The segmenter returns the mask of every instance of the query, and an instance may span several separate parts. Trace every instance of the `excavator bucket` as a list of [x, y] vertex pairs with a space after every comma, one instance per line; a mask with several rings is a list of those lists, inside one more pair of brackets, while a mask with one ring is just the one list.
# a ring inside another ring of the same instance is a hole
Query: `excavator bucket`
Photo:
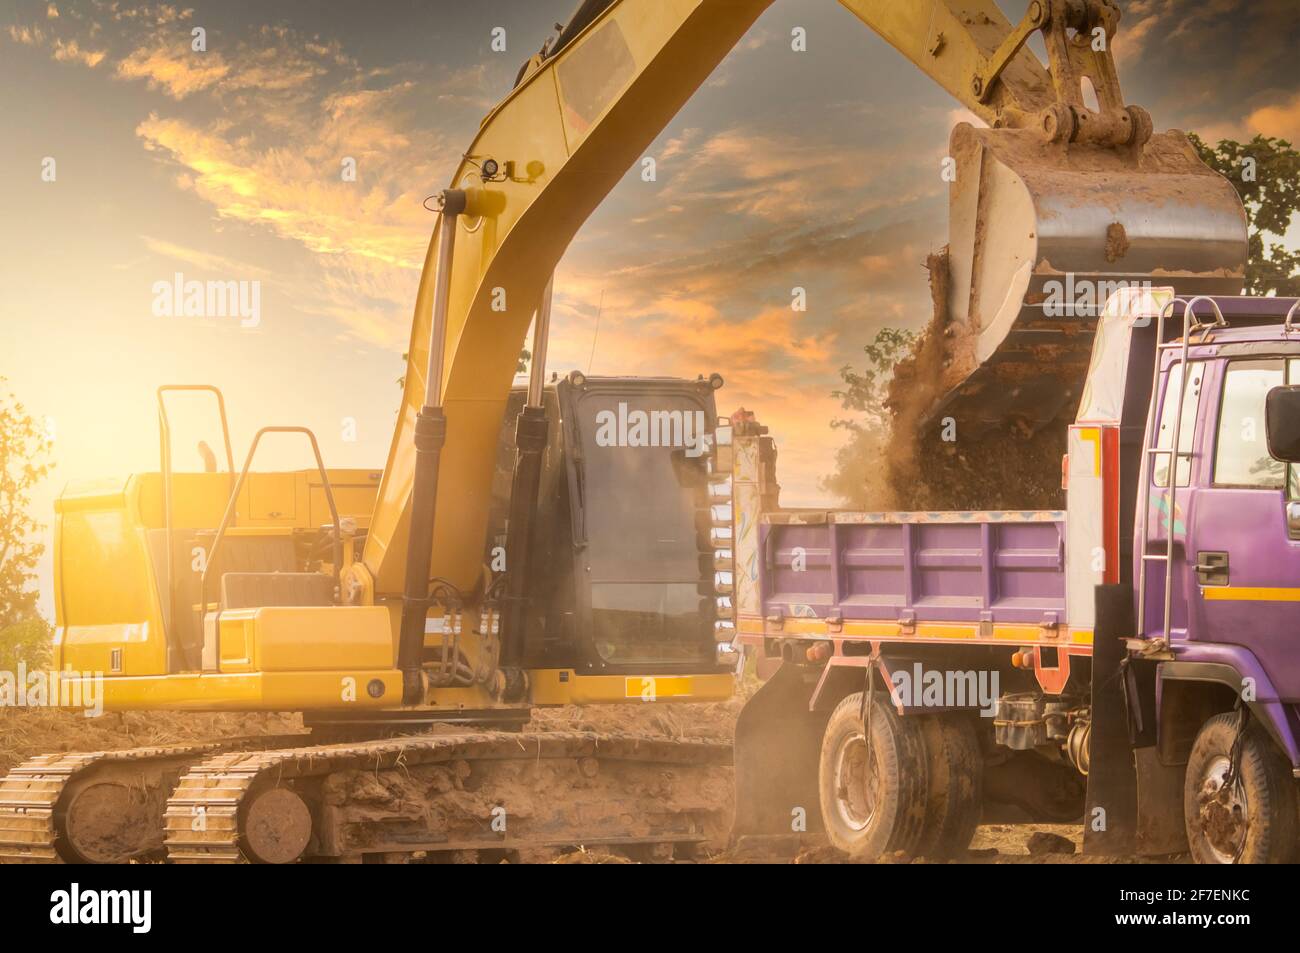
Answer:
[[1184, 294], [1237, 294], [1242, 290], [1247, 252], [1246, 214], [1232, 184], [1200, 162], [1185, 134], [1175, 130], [1153, 135], [1141, 147], [1048, 142], [1037, 129], [979, 129], [961, 123], [950, 140], [957, 178], [950, 187], [950, 241], [947, 274], [939, 276], [935, 324], [943, 351], [928, 386], [926, 421], [952, 417], [969, 437], [1018, 419], [1034, 431], [1076, 407], [1097, 322], [1107, 297], [1120, 285], [1173, 284]]

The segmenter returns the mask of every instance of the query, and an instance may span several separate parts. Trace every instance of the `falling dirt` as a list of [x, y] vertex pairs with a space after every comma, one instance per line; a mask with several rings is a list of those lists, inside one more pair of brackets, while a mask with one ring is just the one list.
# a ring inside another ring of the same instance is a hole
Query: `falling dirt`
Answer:
[[911, 510], [1028, 510], [1059, 509], [1064, 506], [1064, 492], [1061, 488], [1061, 461], [1067, 447], [1065, 422], [1034, 429], [1019, 420], [985, 433], [977, 439], [947, 439], [941, 422], [931, 421], [922, 429], [921, 420], [948, 387], [954, 336], [947, 305], [949, 291], [948, 250], [927, 257], [933, 309], [931, 321], [918, 340], [912, 355], [895, 365], [887, 402], [893, 416], [886, 458], [891, 501], [896, 508]]

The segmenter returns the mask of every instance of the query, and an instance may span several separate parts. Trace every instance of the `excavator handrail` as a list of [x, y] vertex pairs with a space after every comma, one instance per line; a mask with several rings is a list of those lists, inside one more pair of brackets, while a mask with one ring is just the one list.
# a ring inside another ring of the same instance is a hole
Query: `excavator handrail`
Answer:
[[233, 489], [205, 561], [200, 583], [198, 610], [199, 631], [202, 632], [207, 610], [206, 592], [209, 573], [217, 561], [217, 556], [226, 533], [235, 516], [238, 498], [249, 473], [256, 452], [263, 436], [269, 433], [300, 433], [305, 435], [310, 442], [333, 523], [333, 575], [336, 591], [340, 584], [342, 556], [342, 534], [341, 523], [328, 475], [315, 435], [309, 428], [298, 426], [267, 426], [258, 430], [253, 439], [243, 467]]
[[163, 498], [165, 545], [165, 590], [168, 596], [167, 620], [170, 625], [175, 619], [175, 587], [173, 521], [171, 431], [164, 395], [170, 392], [211, 392], [216, 398], [221, 424], [229, 477], [233, 489], [235, 477], [232, 446], [223, 394], [216, 385], [198, 384], [172, 384], [159, 386], [156, 391], [160, 434], [160, 464]]

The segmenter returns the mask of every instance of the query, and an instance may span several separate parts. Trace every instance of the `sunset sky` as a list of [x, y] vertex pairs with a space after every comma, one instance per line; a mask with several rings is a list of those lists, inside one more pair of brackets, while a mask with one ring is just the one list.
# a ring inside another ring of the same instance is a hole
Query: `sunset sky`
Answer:
[[[158, 467], [154, 389], [164, 382], [206, 382], [225, 389], [238, 459], [261, 424], [302, 423], [316, 430], [329, 465], [380, 467], [388, 449], [416, 285], [434, 217], [420, 203], [445, 185], [484, 113], [509, 90], [517, 70], [577, 0], [302, 2], [200, 2], [189, 5], [0, 1], [0, 376], [54, 436], [56, 471], [37, 496], [38, 515], [50, 522], [52, 499], [65, 481]], [[550, 369], [612, 374], [725, 375], [720, 409], [753, 408], [778, 437], [786, 502], [813, 503], [840, 437], [830, 429], [838, 372], [883, 325], [919, 328], [929, 315], [923, 258], [946, 241], [946, 185], [939, 175], [950, 129], [966, 113], [833, 0], [778, 0], [647, 151], [658, 163], [657, 182], [630, 172], [578, 235], [557, 271]], [[1115, 47], [1126, 98], [1151, 110], [1158, 128], [1189, 128], [1211, 139], [1268, 134], [1300, 141], [1300, 35], [1295, 0], [1130, 0]], [[179, 272], [189, 279], [261, 281], [261, 324], [241, 329], [238, 320], [156, 316], [153, 286]], [[262, 458], [267, 466], [307, 466], [301, 448], [287, 444]], [[808, 311], [789, 309], [792, 286], [808, 289]], [[808, 52], [790, 50], [795, 25], [807, 29]], [[194, 467], [193, 440], [181, 440], [178, 464]], [[507, 51], [490, 50], [492, 28], [506, 29]], [[207, 52], [191, 51], [191, 29], [206, 30]], [[344, 156], [357, 159], [355, 183], [339, 176]], [[55, 159], [56, 181], [41, 180], [45, 159]], [[1002, 7], [1015, 20], [1026, 2], [1009, 0]]]

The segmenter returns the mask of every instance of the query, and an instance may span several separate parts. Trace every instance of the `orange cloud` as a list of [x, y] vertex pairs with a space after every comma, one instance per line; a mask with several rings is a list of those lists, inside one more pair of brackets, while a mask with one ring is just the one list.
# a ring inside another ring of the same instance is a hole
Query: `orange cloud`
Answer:
[[117, 65], [117, 75], [127, 79], [145, 79], [150, 89], [160, 89], [177, 101], [194, 93], [212, 87], [231, 71], [219, 53], [192, 52], [187, 42], [182, 48], [177, 40], [170, 44], [164, 42], [134, 50]]
[[44, 34], [39, 27], [10, 25], [7, 29], [8, 34], [14, 42], [29, 46], [40, 46], [44, 40]]
[[[458, 155], [439, 134], [417, 119], [430, 86], [397, 76], [380, 88], [334, 44], [313, 44], [310, 66], [294, 65], [292, 54], [279, 64], [274, 56], [232, 57], [229, 73], [208, 90], [222, 106], [222, 118], [201, 127], [186, 119], [152, 114], [135, 129], [144, 146], [177, 169], [176, 184], [211, 206], [219, 217], [270, 232], [313, 253], [311, 272], [292, 294], [303, 308], [337, 322], [366, 342], [397, 348], [407, 339], [410, 307], [431, 224], [430, 213], [422, 206], [427, 184], [443, 177]], [[257, 76], [259, 110], [252, 122], [243, 107], [238, 89]], [[443, 74], [449, 88], [464, 91], [476, 85], [472, 76]], [[275, 43], [294, 43], [296, 38], [273, 31], [264, 37]], [[327, 82], [321, 79], [327, 68], [337, 69]]]
[[1251, 130], [1267, 136], [1281, 138], [1294, 143], [1300, 143], [1300, 93], [1296, 93], [1287, 101], [1259, 108], [1249, 115], [1247, 123]]
[[81, 62], [88, 67], [95, 68], [107, 55], [105, 51], [94, 51], [81, 48], [75, 39], [66, 43], [61, 40], [55, 40], [53, 47], [53, 55], [56, 60]]

